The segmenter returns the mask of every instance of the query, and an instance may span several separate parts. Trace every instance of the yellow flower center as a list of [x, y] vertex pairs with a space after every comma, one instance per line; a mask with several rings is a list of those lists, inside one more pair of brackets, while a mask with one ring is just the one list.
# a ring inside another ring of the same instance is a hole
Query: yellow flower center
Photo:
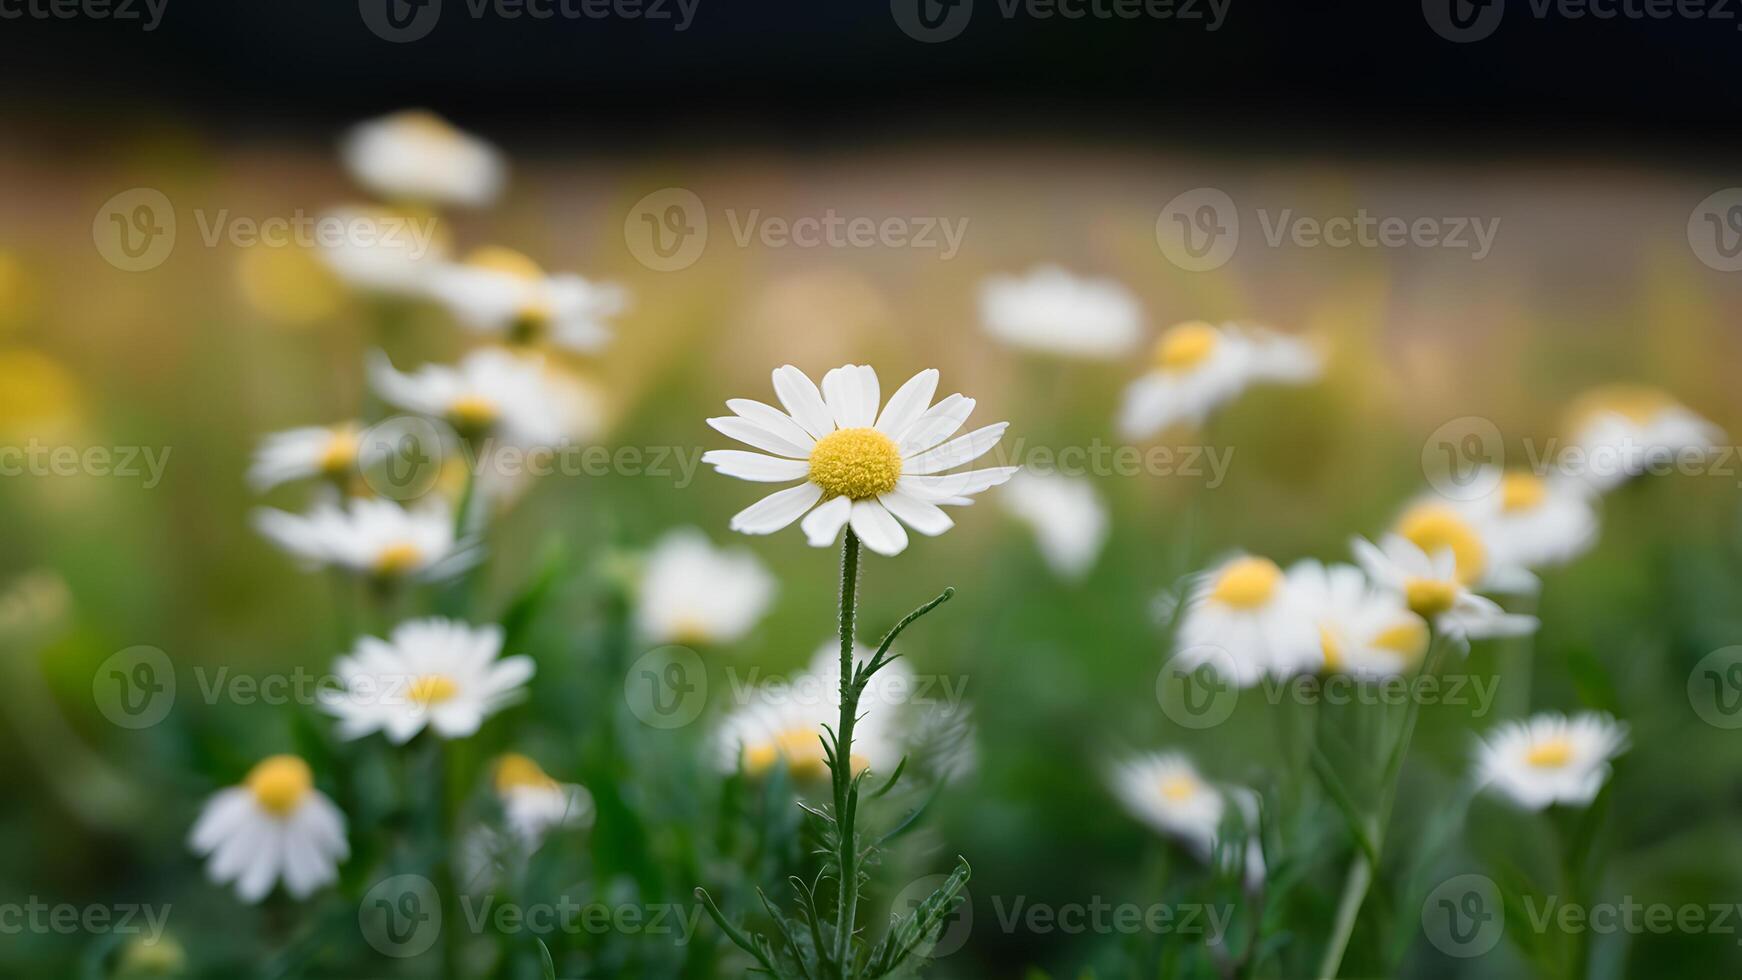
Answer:
[[1447, 550], [1453, 552], [1458, 580], [1467, 585], [1480, 579], [1487, 562], [1486, 547], [1473, 527], [1449, 507], [1434, 502], [1417, 506], [1404, 514], [1396, 528], [1398, 534], [1415, 544], [1430, 557]]
[[538, 264], [521, 252], [500, 246], [484, 246], [472, 251], [465, 260], [467, 265], [476, 269], [498, 273], [525, 281], [541, 280], [545, 274]]
[[674, 621], [670, 630], [670, 635], [674, 643], [689, 645], [700, 645], [708, 642], [712, 637], [712, 631], [702, 618], [694, 614], [683, 614]]
[[391, 124], [409, 134], [443, 140], [460, 140], [460, 133], [447, 120], [432, 112], [425, 110], [407, 110], [392, 114]]
[[811, 451], [809, 463], [809, 480], [823, 489], [826, 498], [846, 497], [852, 500], [874, 498], [894, 490], [902, 470], [902, 460], [896, 444], [887, 436], [873, 428], [850, 428], [835, 431], [818, 440]]
[[1342, 669], [1344, 664], [1343, 646], [1339, 635], [1328, 625], [1320, 625], [1319, 632], [1325, 670], [1334, 672]]
[[[793, 779], [804, 781], [819, 781], [828, 774], [825, 751], [818, 730], [806, 727], [793, 727], [781, 731], [768, 741], [745, 748], [744, 767], [747, 773], [754, 776], [765, 774], [777, 761], [784, 760]], [[852, 770], [856, 773], [868, 768], [868, 760], [854, 753], [850, 761]]]
[[1179, 324], [1166, 331], [1156, 343], [1154, 356], [1157, 363], [1164, 371], [1185, 372], [1197, 367], [1212, 354], [1219, 340], [1219, 333], [1216, 328], [1203, 321], [1192, 321]]
[[1209, 597], [1220, 603], [1240, 609], [1252, 609], [1268, 604], [1281, 578], [1280, 568], [1267, 558], [1246, 557], [1232, 561], [1222, 569]]
[[337, 477], [348, 473], [357, 458], [360, 447], [360, 440], [355, 430], [348, 428], [333, 430], [322, 453], [319, 464], [320, 471], [329, 476]]
[[292, 813], [312, 789], [312, 774], [307, 764], [299, 757], [292, 755], [275, 755], [259, 762], [245, 777], [244, 784], [262, 808], [275, 815], [282, 817]]
[[63, 424], [77, 419], [80, 399], [76, 380], [60, 363], [47, 355], [31, 349], [0, 350], [0, 435], [22, 439], [27, 435], [39, 435], [42, 425]]
[[417, 568], [422, 560], [421, 550], [414, 544], [402, 541], [389, 545], [381, 550], [375, 560], [373, 569], [376, 574], [383, 577], [392, 577], [406, 574]]
[[1576, 431], [1599, 416], [1610, 414], [1617, 414], [1636, 424], [1642, 425], [1648, 423], [1661, 413], [1677, 406], [1676, 400], [1662, 390], [1647, 386], [1624, 384], [1617, 384], [1597, 387], [1586, 392], [1575, 400], [1568, 412], [1572, 429]]
[[1163, 780], [1160, 789], [1161, 795], [1168, 801], [1177, 803], [1189, 799], [1197, 793], [1199, 784], [1195, 778], [1185, 775], [1172, 775]]
[[1405, 584], [1405, 599], [1410, 610], [1425, 618], [1432, 618], [1451, 609], [1456, 600], [1459, 584], [1449, 580], [1418, 578], [1408, 578]]
[[538, 764], [528, 757], [517, 753], [506, 753], [498, 758], [495, 773], [495, 786], [498, 793], [503, 794], [517, 788], [552, 789], [558, 787], [556, 781], [547, 775]]
[[450, 676], [442, 674], [421, 675], [411, 681], [408, 690], [408, 696], [412, 701], [428, 706], [441, 703], [451, 699], [458, 693], [458, 685]]
[[1569, 763], [1573, 753], [1573, 748], [1569, 740], [1563, 737], [1555, 737], [1542, 742], [1531, 748], [1525, 758], [1526, 764], [1538, 768], [1559, 768]]
[[535, 302], [524, 305], [509, 323], [506, 333], [508, 343], [523, 346], [537, 345], [548, 334], [553, 315], [547, 303]]
[[1545, 481], [1533, 473], [1506, 473], [1501, 482], [1501, 497], [1502, 509], [1507, 512], [1516, 512], [1530, 510], [1540, 505], [1545, 498], [1547, 493]]
[[1371, 639], [1371, 646], [1395, 654], [1406, 664], [1414, 663], [1425, 653], [1429, 640], [1426, 623], [1419, 619], [1411, 618], [1382, 630]]
[[494, 402], [480, 395], [472, 394], [459, 397], [448, 405], [448, 419], [462, 435], [471, 435], [481, 433], [489, 429], [497, 420], [499, 412]]

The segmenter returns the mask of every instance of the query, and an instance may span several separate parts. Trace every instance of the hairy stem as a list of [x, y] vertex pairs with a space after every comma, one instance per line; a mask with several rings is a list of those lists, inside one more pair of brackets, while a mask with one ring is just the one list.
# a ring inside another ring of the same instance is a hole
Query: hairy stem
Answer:
[[850, 796], [852, 788], [852, 735], [857, 713], [859, 688], [854, 683], [856, 596], [858, 584], [860, 543], [850, 527], [845, 533], [842, 554], [839, 617], [840, 656], [840, 710], [834, 751], [833, 782], [835, 816], [838, 839], [837, 871], [839, 875], [835, 945], [835, 960], [840, 976], [845, 980], [851, 973], [851, 943], [856, 915], [857, 895], [857, 858]]

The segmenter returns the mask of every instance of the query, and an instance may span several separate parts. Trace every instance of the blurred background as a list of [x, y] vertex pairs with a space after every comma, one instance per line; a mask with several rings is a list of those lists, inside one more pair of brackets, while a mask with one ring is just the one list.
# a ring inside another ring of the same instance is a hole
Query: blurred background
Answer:
[[[621, 676], [595, 670], [614, 568], [678, 525], [754, 550], [781, 583], [769, 615], [720, 662], [794, 670], [831, 636], [836, 563], [792, 533], [730, 542], [725, 522], [760, 493], [695, 465], [700, 451], [726, 444], [702, 424], [729, 397], [767, 398], [770, 367], [874, 363], [891, 387], [928, 365], [1031, 448], [1114, 444], [1118, 393], [1147, 360], [1064, 363], [1004, 348], [979, 327], [979, 283], [1047, 263], [1125, 283], [1141, 304], [1146, 338], [1183, 319], [1246, 320], [1323, 339], [1330, 361], [1319, 384], [1256, 391], [1179, 445], [1232, 449], [1227, 473], [1094, 474], [1115, 532], [1084, 580], [1051, 575], [1026, 530], [988, 498], [943, 539], [869, 565], [862, 620], [877, 633], [921, 599], [954, 584], [960, 597], [910, 636], [915, 669], [965, 679], [977, 722], [978, 771], [937, 801], [914, 848], [892, 857], [879, 889], [970, 859], [978, 924], [937, 976], [1124, 975], [1131, 938], [997, 929], [991, 899], [1153, 901], [1166, 890], [1159, 841], [1119, 810], [1095, 773], [1120, 752], [1180, 745], [1219, 779], [1274, 784], [1281, 750], [1261, 704], [1204, 733], [1173, 725], [1153, 697], [1168, 607], [1182, 577], [1234, 549], [1342, 560], [1351, 534], [1377, 535], [1422, 487], [1429, 435], [1459, 417], [1490, 419], [1516, 462], [1564, 433], [1562, 410], [1585, 387], [1620, 380], [1657, 384], [1731, 433], [1742, 431], [1736, 211], [1736, 21], [1716, 15], [1600, 18], [1502, 5], [1176, 5], [1169, 16], [1048, 17], [988, 0], [946, 8], [884, 3], [635, 8], [541, 19], [497, 6], [201, 5], [171, 0], [161, 10], [0, 6], [0, 214], [0, 446], [138, 447], [164, 461], [157, 476], [22, 474], [0, 478], [0, 624], [8, 632], [0, 799], [0, 902], [168, 902], [188, 972], [365, 976], [418, 967], [340, 954], [297, 968], [263, 958], [302, 928], [284, 908], [245, 909], [204, 880], [183, 839], [204, 795], [298, 738], [297, 708], [232, 705], [184, 690], [166, 723], [133, 731], [105, 719], [91, 678], [117, 650], [162, 649], [179, 669], [321, 670], [334, 656], [332, 593], [251, 531], [245, 470], [261, 434], [355, 416], [364, 406], [364, 354], [380, 346], [403, 365], [454, 358], [473, 341], [433, 304], [382, 305], [347, 288], [302, 249], [239, 246], [234, 222], [316, 214], [366, 197], [337, 161], [338, 135], [353, 122], [410, 106], [431, 109], [504, 150], [508, 189], [492, 208], [444, 215], [443, 231], [462, 246], [508, 244], [553, 269], [624, 284], [634, 300], [608, 349], [575, 365], [607, 394], [606, 445], [674, 448], [664, 472], [545, 478], [502, 520], [485, 588], [503, 609], [549, 566], [564, 571], [530, 635], [544, 682], [508, 718], [554, 773], [639, 773], [620, 790], [633, 832], [602, 811], [588, 873], [677, 899], [721, 870], [694, 855], [717, 790], [693, 785], [705, 725], [654, 741], [622, 715]], [[1598, 707], [1634, 726], [1609, 813], [1603, 896], [1698, 904], [1742, 901], [1742, 741], [1689, 708], [1689, 672], [1711, 651], [1742, 641], [1736, 502], [1742, 462], [1634, 485], [1607, 498], [1598, 549], [1545, 584], [1528, 688], [1483, 718], [1467, 707], [1430, 705], [1399, 820], [1429, 814], [1467, 766], [1473, 730], [1530, 709]], [[1594, 976], [1724, 975], [1742, 964], [1735, 936], [1679, 933], [1602, 937]], [[174, 216], [174, 243], [150, 268], [129, 272], [105, 253], [105, 206], [136, 187], [160, 192]], [[104, 938], [27, 930], [0, 943], [0, 973], [109, 976], [121, 954]], [[742, 231], [829, 213], [939, 228], [934, 244], [797, 247]], [[1225, 194], [1240, 229], [1233, 252], [1202, 270], [1168, 246], [1168, 218], [1205, 187]], [[1467, 226], [1463, 239], [1337, 247], [1273, 231], [1356, 213]], [[668, 270], [637, 235], [649, 196], [673, 187], [694, 195], [708, 230], [691, 262]], [[1477, 805], [1441, 874], [1477, 869], [1478, 851], [1530, 856], [1535, 829], [1502, 807]], [[1412, 941], [1408, 976], [1541, 975], [1508, 946], [1467, 964]], [[1335, 852], [1303, 873], [1327, 894], [1300, 915], [1325, 917], [1342, 864]], [[671, 976], [694, 961], [625, 952], [620, 975]], [[1462, 670], [1491, 676], [1503, 651], [1478, 647]]]

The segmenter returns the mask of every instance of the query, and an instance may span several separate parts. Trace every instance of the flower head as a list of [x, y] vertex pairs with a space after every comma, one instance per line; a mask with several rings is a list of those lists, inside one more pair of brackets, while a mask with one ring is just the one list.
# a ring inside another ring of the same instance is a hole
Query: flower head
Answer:
[[1006, 509], [1032, 529], [1044, 558], [1055, 574], [1067, 579], [1081, 579], [1095, 563], [1110, 530], [1107, 508], [1088, 478], [1020, 471], [1013, 476], [1007, 486], [998, 492], [997, 499]]
[[341, 228], [344, 233], [318, 242], [318, 258], [337, 278], [359, 290], [395, 297], [424, 297], [434, 274], [448, 258], [449, 239], [432, 215], [367, 206], [350, 206], [330, 211], [321, 217], [323, 223]]
[[499, 657], [504, 636], [500, 626], [475, 627], [449, 620], [434, 618], [400, 623], [386, 641], [369, 635], [359, 639], [355, 652], [334, 662], [342, 689], [323, 692], [322, 706], [339, 719], [341, 736], [350, 740], [381, 730], [392, 743], [404, 743], [427, 726], [443, 738], [460, 738], [476, 733], [485, 718], [522, 697], [524, 684], [534, 673], [534, 662], [526, 656]]
[[[1234, 803], [1248, 829], [1247, 845], [1243, 856], [1248, 887], [1256, 887], [1265, 874], [1262, 846], [1256, 835], [1257, 809], [1247, 790], [1217, 787], [1204, 779], [1187, 756], [1177, 752], [1155, 752], [1116, 763], [1108, 779], [1115, 796], [1133, 816], [1162, 835], [1175, 839], [1201, 860], [1209, 860], [1216, 850], [1230, 803]], [[1238, 861], [1242, 855], [1231, 855]]]
[[653, 643], [726, 644], [742, 638], [765, 613], [775, 591], [775, 581], [753, 554], [745, 549], [716, 549], [698, 528], [679, 528], [665, 534], [647, 555], [638, 586], [635, 617], [642, 638]]
[[590, 282], [575, 274], [548, 275], [528, 257], [503, 247], [487, 247], [473, 252], [463, 263], [446, 265], [430, 281], [431, 293], [446, 305], [466, 327], [516, 344], [529, 345], [543, 343], [578, 352], [593, 352], [603, 347], [611, 338], [606, 320], [627, 308], [627, 292], [619, 285]]
[[1041, 266], [1024, 277], [997, 275], [988, 278], [980, 288], [981, 321], [989, 334], [1014, 346], [1071, 357], [1112, 358], [1128, 352], [1138, 339], [1140, 312], [1133, 294], [1113, 280], [1079, 278], [1055, 266]]
[[1595, 500], [1590, 485], [1557, 475], [1541, 476], [1525, 470], [1482, 473], [1476, 483], [1492, 482], [1494, 489], [1486, 495], [1461, 503], [1459, 510], [1477, 530], [1494, 567], [1488, 575], [1489, 584], [1514, 576], [1527, 585], [1517, 571], [1563, 565], [1591, 548], [1599, 532]]
[[1482, 785], [1496, 789], [1523, 807], [1536, 811], [1553, 804], [1587, 805], [1594, 799], [1611, 772], [1610, 761], [1627, 748], [1627, 728], [1609, 716], [1586, 712], [1570, 717], [1554, 713], [1538, 714], [1524, 721], [1506, 722], [1481, 743], [1476, 776]]
[[1175, 424], [1201, 425], [1211, 412], [1232, 400], [1253, 383], [1302, 383], [1317, 378], [1321, 367], [1319, 354], [1303, 341], [1260, 328], [1192, 321], [1169, 328], [1155, 343], [1152, 366], [1126, 389], [1120, 417], [1120, 429], [1129, 438], [1147, 438]]
[[331, 426], [308, 426], [271, 434], [265, 437], [256, 451], [248, 475], [249, 482], [256, 492], [264, 492], [282, 484], [314, 477], [322, 477], [343, 483], [371, 461], [364, 457], [365, 448], [360, 427], [354, 421]]
[[328, 797], [315, 788], [310, 767], [296, 755], [275, 755], [259, 762], [240, 784], [217, 792], [206, 803], [188, 838], [194, 852], [208, 856], [207, 875], [217, 884], [235, 883], [238, 896], [252, 904], [263, 899], [280, 879], [291, 896], [300, 900], [337, 879], [337, 865], [349, 857], [344, 818]]
[[1429, 644], [1428, 623], [1409, 610], [1398, 593], [1373, 587], [1357, 567], [1341, 564], [1326, 565], [1309, 560], [1295, 563], [1287, 573], [1288, 587], [1301, 607], [1317, 626], [1324, 670], [1368, 677], [1400, 675], [1419, 663]]
[[1178, 629], [1174, 663], [1186, 671], [1206, 664], [1228, 680], [1244, 688], [1258, 682], [1265, 674], [1281, 679], [1316, 667], [1323, 661], [1318, 630], [1290, 588], [1287, 578], [1276, 564], [1265, 557], [1240, 556], [1223, 563], [1198, 581]]
[[1603, 492], [1644, 473], [1689, 454], [1698, 459], [1715, 450], [1725, 437], [1723, 431], [1663, 391], [1646, 386], [1618, 384], [1594, 388], [1576, 399], [1567, 414], [1571, 445], [1561, 459], [1563, 468], [1584, 478], [1594, 488]]
[[804, 517], [801, 526], [812, 546], [829, 546], [848, 523], [869, 549], [884, 555], [900, 554], [909, 541], [903, 524], [927, 535], [939, 535], [954, 525], [939, 506], [969, 504], [973, 495], [1009, 480], [1015, 466], [945, 473], [976, 460], [996, 445], [1008, 423], [996, 423], [952, 439], [974, 408], [974, 400], [955, 393], [932, 405], [938, 379], [937, 370], [923, 370], [898, 389], [881, 409], [878, 377], [870, 366], [848, 365], [827, 372], [821, 390], [800, 370], [789, 365], [773, 372], [774, 389], [786, 411], [744, 398], [727, 401], [735, 415], [708, 419], [710, 427], [762, 451], [712, 450], [702, 457], [722, 474], [758, 482], [806, 481], [767, 497], [733, 517], [731, 528], [746, 534], [771, 534]]
[[427, 364], [411, 375], [397, 371], [384, 354], [377, 354], [369, 366], [373, 386], [385, 401], [407, 410], [446, 421], [464, 438], [495, 436], [521, 446], [550, 446], [560, 441], [572, 431], [572, 396], [554, 387], [542, 357], [515, 353], [497, 348], [482, 348], [466, 354], [456, 366]]
[[499, 152], [487, 143], [461, 131], [434, 113], [422, 110], [407, 110], [358, 124], [345, 135], [340, 150], [344, 164], [359, 183], [387, 200], [475, 206], [489, 204], [499, 193], [505, 181], [505, 165]]
[[494, 769], [494, 788], [502, 806], [507, 825], [525, 847], [534, 849], [549, 831], [563, 827], [576, 828], [590, 825], [595, 814], [592, 795], [581, 785], [560, 783], [551, 777], [531, 758], [517, 753], [507, 753], [497, 758]]
[[304, 516], [264, 507], [254, 513], [254, 527], [276, 545], [313, 567], [329, 566], [385, 580], [438, 579], [461, 571], [477, 558], [475, 550], [456, 542], [453, 513], [441, 498], [431, 498], [410, 509], [389, 500], [353, 498], [345, 508], [328, 500], [318, 503]]
[[1395, 533], [1382, 537], [1379, 547], [1359, 537], [1351, 545], [1357, 560], [1377, 585], [1401, 597], [1409, 610], [1433, 624], [1436, 629], [1453, 637], [1471, 639], [1523, 635], [1534, 631], [1538, 625], [1536, 617], [1505, 613], [1497, 603], [1470, 590], [1466, 577], [1481, 573], [1468, 563], [1460, 570], [1455, 546], [1443, 543], [1431, 555], [1415, 542]]

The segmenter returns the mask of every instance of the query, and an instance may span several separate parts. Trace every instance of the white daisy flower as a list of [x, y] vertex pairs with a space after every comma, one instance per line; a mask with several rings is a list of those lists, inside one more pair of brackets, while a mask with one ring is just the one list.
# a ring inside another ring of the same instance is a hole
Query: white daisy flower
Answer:
[[591, 825], [594, 815], [592, 795], [581, 785], [560, 783], [549, 776], [529, 757], [516, 753], [507, 753], [496, 759], [494, 783], [508, 827], [528, 849], [535, 848], [548, 832], [557, 828], [583, 828]]
[[500, 152], [488, 143], [459, 130], [436, 114], [422, 110], [408, 110], [360, 123], [347, 132], [339, 148], [343, 162], [357, 182], [387, 200], [482, 207], [495, 199], [505, 183], [506, 168]]
[[765, 615], [775, 593], [775, 581], [749, 549], [717, 549], [698, 528], [680, 528], [668, 532], [648, 551], [638, 585], [635, 618], [641, 636], [650, 643], [727, 644], [740, 640]]
[[448, 422], [462, 436], [473, 440], [492, 435], [522, 446], [550, 446], [568, 436], [571, 394], [553, 388], [542, 357], [485, 347], [466, 354], [457, 365], [427, 364], [411, 375], [397, 371], [383, 352], [375, 352], [369, 371], [373, 387], [382, 398], [395, 406]]
[[1477, 767], [1478, 784], [1498, 790], [1520, 805], [1535, 811], [1554, 804], [1589, 805], [1611, 774], [1610, 760], [1627, 749], [1627, 727], [1608, 716], [1588, 712], [1569, 717], [1556, 713], [1537, 714], [1527, 720], [1504, 723], [1482, 742]]
[[1081, 579], [1094, 564], [1109, 534], [1109, 519], [1106, 506], [1088, 479], [1057, 474], [1041, 474], [1025, 471], [1016, 473], [996, 497], [1005, 509], [1032, 528], [1043, 557], [1055, 574], [1067, 579]]
[[578, 352], [593, 352], [603, 347], [612, 338], [606, 322], [627, 307], [627, 293], [620, 285], [591, 282], [575, 274], [547, 275], [531, 258], [503, 247], [487, 247], [474, 251], [463, 263], [444, 266], [430, 282], [430, 291], [468, 328], [518, 344], [534, 344], [547, 341], [555, 346]]
[[255, 452], [247, 478], [254, 491], [263, 493], [283, 484], [314, 477], [320, 477], [342, 483], [373, 460], [364, 458], [361, 427], [354, 421], [331, 426], [307, 426], [271, 434], [265, 437]]
[[1317, 627], [1290, 589], [1286, 577], [1274, 562], [1264, 557], [1242, 556], [1225, 562], [1196, 583], [1177, 632], [1174, 661], [1178, 669], [1189, 671], [1206, 664], [1237, 686], [1249, 687], [1266, 675], [1281, 679], [1319, 667], [1323, 659]]
[[1506, 613], [1495, 601], [1471, 592], [1459, 567], [1454, 548], [1441, 546], [1431, 556], [1416, 543], [1396, 533], [1385, 535], [1377, 547], [1361, 537], [1351, 543], [1356, 558], [1376, 584], [1401, 596], [1410, 610], [1433, 624], [1436, 630], [1462, 640], [1522, 635], [1534, 632], [1538, 624], [1536, 617]]
[[1126, 388], [1119, 425], [1126, 438], [1145, 439], [1175, 424], [1201, 425], [1212, 411], [1234, 399], [1251, 384], [1263, 382], [1300, 384], [1318, 377], [1321, 367], [1319, 354], [1303, 341], [1260, 328], [1224, 324], [1220, 328], [1199, 320], [1170, 327], [1155, 344], [1153, 367]]
[[1429, 644], [1428, 624], [1407, 608], [1399, 594], [1372, 586], [1359, 568], [1344, 564], [1326, 565], [1307, 559], [1289, 567], [1286, 584], [1296, 600], [1317, 625], [1324, 670], [1368, 677], [1400, 675], [1418, 665]]
[[189, 836], [190, 848], [209, 859], [206, 873], [216, 884], [234, 883], [239, 897], [247, 903], [258, 903], [280, 879], [291, 896], [299, 900], [337, 879], [337, 865], [349, 857], [344, 817], [328, 797], [315, 788], [308, 764], [294, 755], [276, 755], [260, 761], [240, 784], [217, 792], [206, 803]]
[[1114, 280], [1079, 278], [1056, 266], [1041, 266], [1024, 277], [996, 275], [987, 278], [980, 289], [981, 321], [989, 334], [1013, 346], [1070, 357], [1112, 358], [1128, 352], [1138, 340], [1141, 315], [1134, 295]]
[[1535, 569], [1565, 564], [1589, 550], [1597, 538], [1598, 520], [1591, 488], [1586, 484], [1557, 476], [1544, 477], [1525, 471], [1484, 473], [1477, 486], [1484, 480], [1493, 483], [1493, 492], [1460, 505], [1460, 509], [1475, 527], [1496, 569]]
[[437, 496], [408, 509], [388, 499], [354, 498], [346, 508], [327, 500], [315, 504], [305, 516], [268, 508], [257, 509], [252, 518], [257, 530], [278, 546], [311, 567], [337, 567], [353, 573], [389, 580], [409, 579], [430, 580], [446, 577], [465, 569], [476, 557], [475, 550], [456, 543], [453, 511]]
[[1612, 385], [1595, 388], [1576, 399], [1569, 411], [1570, 446], [1561, 458], [1561, 468], [1586, 480], [1594, 488], [1605, 491], [1654, 468], [1667, 466], [1679, 459], [1700, 458], [1716, 450], [1725, 438], [1724, 431], [1657, 388], [1632, 385]]
[[1233, 803], [1250, 831], [1245, 854], [1245, 879], [1249, 887], [1256, 887], [1265, 874], [1262, 845], [1257, 836], [1258, 817], [1256, 800], [1249, 791], [1238, 788], [1220, 788], [1205, 781], [1188, 758], [1179, 752], [1159, 752], [1142, 755], [1115, 765], [1108, 780], [1114, 795], [1133, 816], [1159, 833], [1181, 843], [1200, 860], [1208, 861], [1214, 853], [1229, 804]]
[[336, 237], [323, 237], [317, 244], [320, 259], [340, 280], [358, 289], [393, 296], [417, 298], [425, 295], [436, 272], [447, 261], [450, 243], [434, 217], [365, 206], [351, 206], [326, 212], [320, 219], [323, 225], [340, 227], [343, 231]]
[[708, 419], [710, 427], [764, 452], [713, 449], [702, 456], [722, 474], [758, 482], [806, 481], [765, 498], [733, 517], [731, 528], [746, 534], [772, 534], [804, 516], [801, 526], [812, 546], [830, 546], [846, 524], [873, 551], [890, 557], [904, 551], [909, 539], [903, 523], [925, 535], [939, 535], [954, 525], [938, 505], [966, 505], [976, 493], [1009, 480], [1015, 466], [945, 473], [976, 460], [995, 446], [1008, 424], [996, 423], [952, 439], [972, 411], [976, 401], [955, 393], [931, 405], [939, 375], [935, 369], [922, 370], [895, 392], [879, 413], [880, 391], [877, 375], [870, 366], [848, 365], [827, 372], [821, 390], [801, 371], [788, 364], [773, 372], [773, 386], [786, 412], [746, 398], [726, 402], [737, 415]]
[[400, 623], [387, 641], [370, 635], [359, 638], [355, 653], [338, 659], [333, 668], [343, 688], [323, 691], [322, 706], [339, 719], [341, 738], [355, 739], [380, 730], [394, 744], [403, 744], [427, 726], [444, 739], [461, 738], [475, 733], [486, 717], [519, 700], [535, 668], [532, 659], [523, 655], [499, 658], [504, 632], [496, 625], [474, 628], [457, 621], [434, 618]]

